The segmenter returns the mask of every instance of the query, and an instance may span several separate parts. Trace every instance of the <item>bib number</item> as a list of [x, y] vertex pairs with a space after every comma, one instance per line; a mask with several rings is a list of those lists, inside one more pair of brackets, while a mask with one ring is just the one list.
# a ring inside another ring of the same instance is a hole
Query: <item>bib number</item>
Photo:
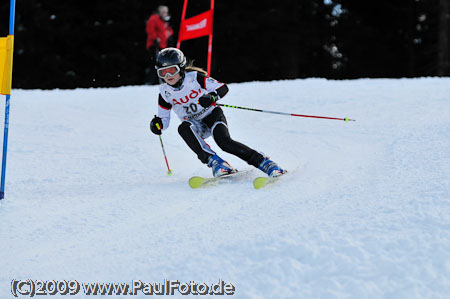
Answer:
[[194, 103], [192, 103], [188, 106], [183, 106], [183, 107], [185, 110], [186, 114], [191, 114], [197, 112], [198, 108], [198, 106]]

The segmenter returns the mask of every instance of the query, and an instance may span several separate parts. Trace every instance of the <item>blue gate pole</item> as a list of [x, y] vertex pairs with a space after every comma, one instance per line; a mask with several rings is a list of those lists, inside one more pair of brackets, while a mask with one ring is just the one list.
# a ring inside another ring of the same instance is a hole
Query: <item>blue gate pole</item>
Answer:
[[[9, 121], [10, 99], [10, 95], [6, 95], [5, 112], [4, 133], [3, 146], [2, 167], [1, 172], [0, 195], [0, 200], [4, 198], [5, 188], [5, 179], [6, 165], [7, 149], [8, 137]], [[10, 14], [9, 31], [9, 35], [14, 35], [15, 8], [15, 0], [10, 0]]]

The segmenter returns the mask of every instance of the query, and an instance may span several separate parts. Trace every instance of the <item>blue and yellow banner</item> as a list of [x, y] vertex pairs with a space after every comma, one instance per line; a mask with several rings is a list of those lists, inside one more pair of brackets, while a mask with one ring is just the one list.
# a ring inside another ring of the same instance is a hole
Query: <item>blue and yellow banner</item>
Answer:
[[13, 56], [14, 34], [15, 6], [15, 0], [10, 0], [10, 12], [9, 35], [5, 38], [0, 38], [0, 94], [6, 95], [5, 106], [4, 138], [3, 141], [3, 150], [0, 185], [0, 200], [4, 198], [5, 184], [6, 162], [8, 137], [9, 119], [10, 98], [12, 78]]
[[11, 91], [12, 75], [13, 59], [13, 55], [14, 35], [7, 35], [9, 36], [0, 39], [0, 94], [6, 95], [10, 95]]

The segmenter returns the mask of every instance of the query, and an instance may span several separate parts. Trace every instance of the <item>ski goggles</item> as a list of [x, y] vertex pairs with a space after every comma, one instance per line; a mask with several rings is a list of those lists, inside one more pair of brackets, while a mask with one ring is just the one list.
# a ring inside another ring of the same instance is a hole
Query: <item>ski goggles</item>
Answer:
[[157, 73], [159, 78], [165, 79], [169, 76], [174, 76], [180, 72], [180, 69], [178, 65], [171, 65], [173, 66], [169, 66], [160, 68], [157, 69]]

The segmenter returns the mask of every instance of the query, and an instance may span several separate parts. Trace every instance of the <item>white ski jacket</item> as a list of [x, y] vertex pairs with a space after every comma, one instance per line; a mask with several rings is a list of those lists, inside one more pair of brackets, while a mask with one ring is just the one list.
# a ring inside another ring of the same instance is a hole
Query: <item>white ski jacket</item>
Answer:
[[[179, 88], [175, 88], [165, 82], [159, 86], [160, 93], [159, 98], [158, 116], [162, 119], [163, 125], [163, 130], [165, 130], [169, 127], [171, 111], [172, 109], [181, 121], [194, 120], [201, 120], [210, 114], [216, 105], [216, 103], [209, 107], [204, 108], [197, 102], [202, 95], [215, 91], [220, 99], [220, 95], [224, 96], [228, 90], [225, 84], [221, 83], [214, 79], [196, 71], [192, 71], [190, 72], [186, 72], [184, 80], [182, 84]], [[217, 92], [217, 90], [224, 86], [224, 92]]]

